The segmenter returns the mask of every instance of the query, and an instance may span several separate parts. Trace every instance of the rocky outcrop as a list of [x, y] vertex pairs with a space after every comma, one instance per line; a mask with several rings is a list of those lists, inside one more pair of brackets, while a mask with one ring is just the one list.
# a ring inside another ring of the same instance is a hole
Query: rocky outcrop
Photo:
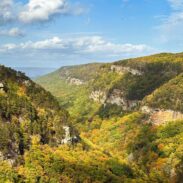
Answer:
[[104, 104], [106, 100], [107, 97], [105, 92], [101, 90], [95, 90], [97, 91], [92, 91], [91, 96], [90, 94], [89, 98], [96, 102], [98, 102]]
[[2, 152], [0, 150], [0, 161], [3, 161], [4, 160], [4, 156]]
[[4, 92], [4, 84], [2, 83], [0, 83], [0, 92]]
[[115, 89], [107, 96], [106, 92], [105, 92], [101, 90], [97, 90], [92, 92], [90, 96], [90, 99], [95, 100], [93, 101], [98, 102], [102, 104], [115, 104], [122, 107], [122, 110], [130, 110], [134, 108], [138, 105], [139, 101], [133, 100], [134, 101], [127, 100], [125, 96], [124, 95], [123, 91], [122, 91], [118, 89]]
[[153, 109], [147, 106], [142, 106], [140, 110], [144, 113], [145, 113], [149, 114], [153, 112]]
[[123, 74], [128, 72], [134, 75], [135, 75], [139, 76], [143, 74], [143, 73], [138, 70], [130, 68], [131, 67], [126, 67], [114, 65], [111, 66], [111, 71], [116, 72], [119, 74]]
[[68, 126], [63, 126], [64, 132], [65, 130], [65, 135], [64, 139], [62, 139], [61, 143], [63, 144], [67, 144], [71, 143], [72, 139], [70, 133], [70, 127]]
[[29, 80], [25, 80], [23, 83], [24, 85], [29, 86], [31, 85], [31, 82]]
[[132, 101], [126, 99], [126, 97], [124, 95], [123, 91], [122, 91], [118, 89], [114, 89], [108, 97], [106, 101], [106, 103], [115, 104], [122, 107], [123, 110], [130, 110], [137, 106], [139, 102], [140, 101], [132, 100], [134, 101], [130, 100]]
[[148, 122], [150, 122], [156, 125], [166, 124], [166, 123], [170, 121], [183, 120], [183, 113], [176, 111], [171, 110], [155, 109], [151, 108], [147, 106], [143, 106], [141, 109], [141, 111], [150, 115]]
[[80, 80], [80, 79], [68, 77], [67, 80], [68, 83], [72, 85], [77, 85], [77, 86], [85, 84], [84, 83], [84, 81]]
[[68, 144], [77, 143], [79, 139], [78, 138], [77, 136], [71, 136], [71, 134], [70, 127], [68, 126], [63, 126], [64, 132], [65, 130], [65, 135], [61, 142], [61, 144]]
[[[8, 157], [7, 155], [7, 157], [5, 156], [4, 155], [0, 150], [0, 161], [5, 161], [11, 166], [13, 166], [15, 164], [16, 160], [15, 156], [13, 160], [11, 156]], [[11, 157], [11, 158], [10, 159], [10, 157]]]

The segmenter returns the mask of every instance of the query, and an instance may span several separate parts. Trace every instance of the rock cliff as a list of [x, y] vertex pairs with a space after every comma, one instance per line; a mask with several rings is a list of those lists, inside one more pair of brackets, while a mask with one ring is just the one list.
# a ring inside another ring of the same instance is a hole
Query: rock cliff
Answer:
[[106, 100], [106, 93], [104, 91], [100, 90], [95, 90], [97, 91], [92, 91], [91, 96], [90, 94], [89, 98], [96, 102], [98, 102], [104, 104]]
[[84, 83], [84, 81], [80, 80], [80, 79], [68, 77], [66, 81], [70, 84], [73, 85], [77, 85], [77, 86], [85, 84]]
[[113, 89], [113, 90], [108, 96], [105, 91], [100, 90], [94, 91], [92, 92], [89, 98], [95, 101], [96, 102], [98, 102], [102, 104], [116, 104], [117, 106], [121, 106], [124, 111], [133, 109], [134, 108], [138, 105], [139, 101], [134, 100], [130, 100], [126, 99], [125, 95], [124, 95], [123, 91], [122, 91], [118, 89]]
[[154, 109], [147, 106], [143, 106], [141, 109], [143, 113], [144, 112], [150, 115], [148, 122], [150, 122], [154, 124], [155, 125], [159, 125], [166, 124], [167, 122], [179, 120], [183, 119], [183, 114], [181, 112], [177, 111], [161, 109]]
[[143, 73], [138, 70], [130, 68], [131, 67], [126, 67], [114, 65], [111, 66], [111, 71], [116, 72], [119, 74], [123, 74], [128, 72], [134, 75], [142, 75]]
[[126, 98], [123, 91], [122, 91], [118, 89], [113, 89], [113, 90], [109, 96], [108, 97], [106, 101], [106, 103], [113, 104], [115, 104], [122, 107], [123, 110], [130, 110], [137, 106], [138, 105], [138, 101], [134, 100], [133, 101], [131, 100], [126, 99]]

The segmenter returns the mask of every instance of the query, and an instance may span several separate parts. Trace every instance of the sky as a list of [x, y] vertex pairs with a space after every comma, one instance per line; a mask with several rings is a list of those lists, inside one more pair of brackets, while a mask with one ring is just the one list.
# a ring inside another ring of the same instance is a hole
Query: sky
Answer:
[[126, 58], [142, 56], [162, 52], [183, 52], [183, 0], [0, 0], [0, 64], [12, 67], [37, 67], [54, 68], [63, 66], [95, 62], [107, 62], [114, 61]]

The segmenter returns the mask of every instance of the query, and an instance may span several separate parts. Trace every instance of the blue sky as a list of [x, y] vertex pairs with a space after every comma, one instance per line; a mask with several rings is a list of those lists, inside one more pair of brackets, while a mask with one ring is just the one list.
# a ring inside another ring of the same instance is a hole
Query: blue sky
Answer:
[[59, 67], [65, 65], [71, 65], [92, 62], [104, 62], [113, 61], [125, 58], [133, 57], [161, 52], [179, 52], [183, 51], [182, 37], [183, 31], [183, 0], [0, 0], [0, 63], [12, 67]]

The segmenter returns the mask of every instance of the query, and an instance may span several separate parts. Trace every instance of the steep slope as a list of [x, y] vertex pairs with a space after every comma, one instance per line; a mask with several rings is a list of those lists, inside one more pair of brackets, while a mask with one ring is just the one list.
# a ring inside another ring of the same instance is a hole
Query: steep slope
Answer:
[[[157, 183], [159, 182], [178, 183], [182, 182], [182, 178], [183, 174], [182, 169], [183, 148], [182, 144], [183, 132], [182, 130], [183, 126], [183, 119], [175, 121], [170, 121], [163, 125], [155, 126], [150, 123], [146, 123], [148, 116], [140, 112], [136, 112], [127, 115], [121, 118], [113, 118], [104, 120], [96, 119], [95, 120], [93, 125], [90, 124], [88, 132], [83, 132], [81, 135], [82, 138], [87, 139], [90, 143], [95, 145], [95, 147], [100, 147], [101, 150], [127, 163], [132, 169], [133, 174], [138, 176], [133, 178], [133, 182], [150, 182]], [[139, 175], [138, 169], [142, 173]]]
[[[68, 134], [69, 118], [68, 113], [59, 106], [58, 103], [52, 95], [36, 84], [23, 74], [0, 65], [0, 108], [1, 106], [0, 115], [0, 182], [10, 182], [14, 183], [19, 182], [33, 182], [31, 183], [43, 182], [47, 183], [52, 182], [114, 182], [121, 182], [121, 180], [131, 180], [134, 176], [133, 171], [126, 162], [115, 158], [104, 152], [91, 146], [92, 145], [83, 139], [80, 143], [71, 145], [62, 143], [67, 139]], [[76, 140], [73, 136], [73, 140]], [[69, 133], [74, 134], [74, 132]]]
[[78, 121], [83, 121], [83, 117], [89, 118], [89, 116], [91, 116], [95, 114], [100, 105], [97, 103], [91, 102], [93, 101], [89, 98], [90, 92], [89, 84], [94, 77], [99, 74], [101, 64], [88, 64], [88, 65], [68, 67], [64, 67], [58, 70], [57, 71], [45, 76], [38, 79], [35, 81], [38, 83], [49, 91], [53, 92], [54, 96], [56, 96], [61, 105], [62, 106], [68, 110], [73, 117], [78, 119]]
[[156, 90], [150, 95], [145, 98], [144, 100], [144, 104], [154, 108], [169, 109], [176, 111], [178, 111], [183, 112], [183, 102], [182, 104], [183, 98], [183, 74], [181, 74], [179, 75], [168, 82]]
[[171, 79], [179, 75], [183, 70], [183, 59], [182, 54], [173, 54], [164, 53], [150, 56], [124, 60], [108, 64], [92, 64], [77, 66], [65, 67], [49, 75], [40, 78], [35, 81], [37, 82], [48, 90], [57, 97], [61, 104], [66, 107], [74, 118], [78, 118], [81, 122], [81, 116], [86, 119], [90, 119], [94, 115], [98, 114], [102, 117], [109, 117], [115, 115], [125, 114], [127, 112], [138, 109], [143, 99], [148, 95]]
[[65, 132], [63, 128], [64, 125], [69, 125], [69, 117], [67, 112], [61, 108], [58, 103], [52, 95], [41, 87], [30, 80], [30, 79], [20, 72], [17, 72], [9, 68], [3, 67], [5, 66], [0, 66], [0, 130], [0, 153], [2, 159], [11, 159], [15, 160], [19, 155], [23, 155], [25, 151], [29, 149], [31, 145], [31, 139], [35, 136], [39, 136], [41, 143], [44, 144], [56, 145], [61, 143], [64, 136]]
[[[182, 96], [183, 90], [182, 86], [183, 80], [183, 53], [175, 54], [163, 53], [150, 56], [124, 60], [111, 63], [98, 65], [96, 70], [92, 69], [93, 65], [85, 65], [62, 68], [56, 72], [38, 79], [37, 82], [47, 89], [57, 97], [61, 104], [65, 106], [74, 117], [72, 121], [79, 131], [82, 143], [77, 145], [87, 152], [86, 159], [88, 158], [88, 163], [93, 165], [90, 161], [90, 153], [100, 152], [101, 154], [97, 154], [97, 158], [101, 159], [105, 158], [102, 165], [97, 164], [101, 171], [101, 167], [107, 167], [106, 172], [109, 172], [118, 177], [113, 178], [109, 181], [104, 178], [98, 179], [95, 175], [89, 176], [88, 182], [95, 182], [95, 180], [102, 182], [148, 182], [179, 183], [183, 181], [183, 174], [182, 170], [183, 162], [183, 151], [182, 140], [183, 136], [182, 129], [183, 125]], [[84, 152], [77, 148], [76, 152], [81, 154]], [[69, 180], [77, 182], [78, 178], [73, 180], [69, 175]], [[84, 177], [89, 174], [85, 172]], [[80, 74], [81, 69], [84, 74]], [[78, 105], [80, 101], [83, 105]], [[93, 158], [94, 163], [97, 159]], [[64, 96], [73, 96], [68, 98]]]
[[[183, 180], [183, 148], [182, 144], [183, 136], [182, 93], [183, 54], [170, 54], [164, 53], [151, 56], [125, 60], [107, 64], [89, 64], [80, 66], [64, 67], [57, 71], [39, 79], [36, 81], [53, 93], [58, 99], [60, 104], [70, 111], [72, 118], [68, 119], [67, 114], [65, 117], [66, 121], [71, 120], [75, 127], [79, 130], [80, 136], [80, 142], [71, 146], [58, 143], [59, 136], [63, 136], [63, 129], [66, 130], [66, 138], [68, 134], [68, 127], [63, 125], [59, 126], [53, 119], [61, 117], [57, 114], [57, 106], [50, 101], [57, 102], [52, 98], [48, 103], [39, 95], [46, 97], [49, 93], [45, 94], [39, 86], [29, 80], [34, 85], [33, 89], [27, 90], [28, 86], [25, 86], [24, 94], [37, 112], [37, 117], [34, 124], [41, 124], [41, 127], [35, 126], [35, 130], [30, 142], [30, 146], [26, 148], [21, 160], [13, 167], [6, 161], [0, 161], [0, 181], [5, 182], [43, 182], [47, 183], [52, 182], [87, 182], [91, 183], [96, 182], [106, 183], [104, 182], [121, 183], [131, 182], [154, 183], [181, 183]], [[51, 130], [47, 139], [46, 143], [40, 138], [49, 132], [50, 126], [47, 129], [46, 120], [51, 126]], [[21, 84], [17, 86], [19, 90], [15, 90], [11, 89], [18, 97], [22, 96]], [[3, 82], [0, 88], [3, 96], [8, 92]], [[44, 122], [40, 122], [40, 114], [44, 115], [43, 111], [46, 111], [47, 117]], [[2, 115], [2, 120], [5, 124], [9, 119]], [[50, 113], [54, 108], [54, 112], [49, 121]], [[27, 116], [20, 110], [23, 117], [27, 119]], [[40, 89], [38, 93], [34, 90], [38, 87]], [[23, 129], [25, 126], [29, 128], [30, 125], [23, 125]], [[65, 113], [62, 109], [62, 118]], [[23, 135], [28, 132], [23, 130]], [[56, 140], [58, 146], [54, 146]], [[43, 110], [39, 110], [41, 105]], [[10, 118], [10, 122], [14, 119]]]

